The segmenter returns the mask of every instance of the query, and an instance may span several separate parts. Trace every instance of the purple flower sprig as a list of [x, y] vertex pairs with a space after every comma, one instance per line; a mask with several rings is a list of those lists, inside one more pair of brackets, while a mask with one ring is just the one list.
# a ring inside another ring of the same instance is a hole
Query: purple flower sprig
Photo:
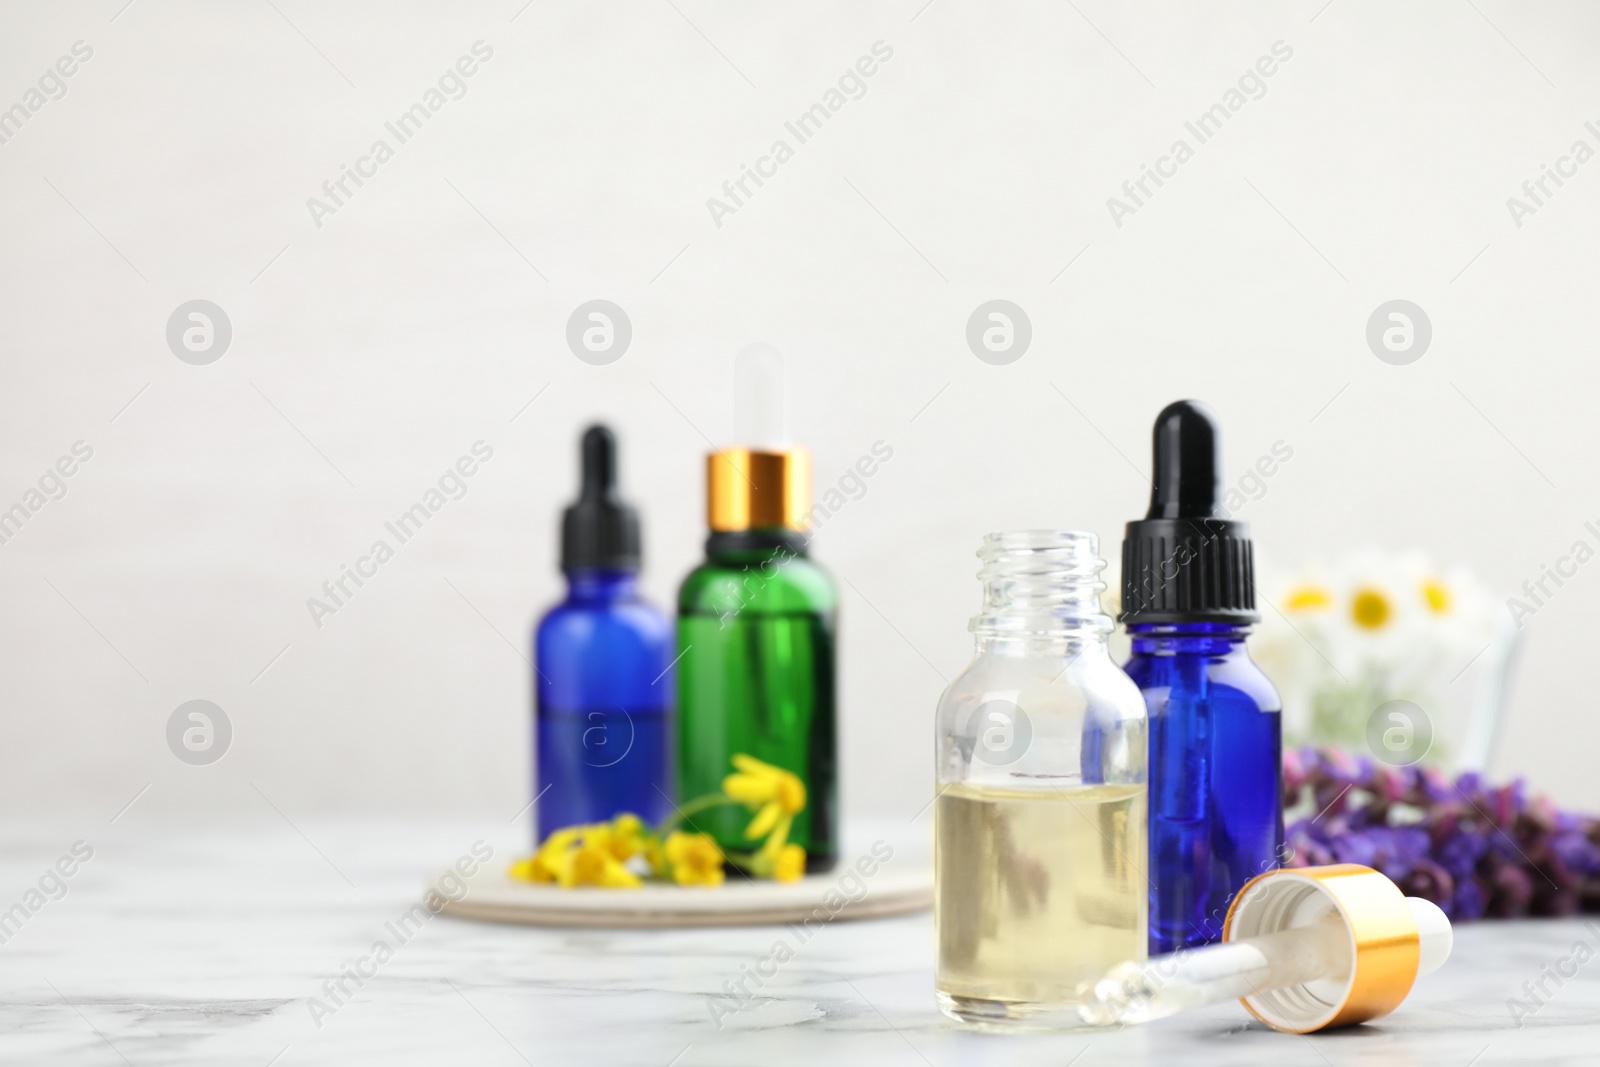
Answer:
[[1287, 828], [1288, 868], [1349, 862], [1374, 867], [1396, 882], [1408, 894], [1432, 900], [1458, 922], [1486, 917], [1555, 916], [1600, 910], [1600, 818], [1561, 811], [1546, 797], [1530, 793], [1523, 778], [1495, 788], [1473, 771], [1452, 778], [1435, 767], [1395, 767], [1335, 748], [1306, 747], [1285, 752], [1283, 774], [1285, 808], [1304, 805], [1312, 812]]

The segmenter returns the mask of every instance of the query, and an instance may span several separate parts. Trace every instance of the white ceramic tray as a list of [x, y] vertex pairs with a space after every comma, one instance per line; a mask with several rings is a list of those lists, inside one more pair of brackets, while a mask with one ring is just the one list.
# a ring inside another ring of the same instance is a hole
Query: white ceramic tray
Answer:
[[810, 875], [794, 883], [748, 880], [732, 870], [724, 886], [710, 888], [648, 883], [637, 889], [562, 888], [512, 879], [500, 864], [480, 870], [471, 878], [441, 883], [445, 871], [430, 886], [443, 900], [442, 914], [485, 921], [539, 925], [599, 927], [682, 927], [744, 925], [860, 919], [902, 914], [928, 909], [933, 905], [933, 871], [923, 857], [897, 856], [870, 874], [842, 859], [835, 871]]

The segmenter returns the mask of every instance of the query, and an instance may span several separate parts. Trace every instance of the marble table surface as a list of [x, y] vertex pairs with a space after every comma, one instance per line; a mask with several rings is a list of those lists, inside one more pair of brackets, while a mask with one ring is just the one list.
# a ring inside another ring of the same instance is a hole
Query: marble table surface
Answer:
[[[647, 931], [499, 926], [444, 917], [405, 920], [426, 878], [475, 848], [506, 860], [524, 839], [526, 824], [264, 822], [136, 817], [108, 826], [103, 818], [4, 824], [0, 852], [0, 1063], [70, 1065], [515, 1064], [654, 1067], [814, 1064], [934, 1065], [1069, 1064], [1390, 1065], [1593, 1064], [1600, 1057], [1600, 927], [1577, 920], [1477, 924], [1459, 930], [1455, 956], [1394, 1015], [1364, 1027], [1306, 1038], [1268, 1031], [1233, 1003], [1110, 1033], [1000, 1036], [964, 1032], [938, 1015], [931, 992], [934, 951], [930, 914], [829, 924], [818, 931], [743, 1001], [728, 1001], [724, 987], [772, 956], [775, 942], [794, 935], [782, 927]], [[921, 831], [902, 827], [896, 861], [912, 861]]]

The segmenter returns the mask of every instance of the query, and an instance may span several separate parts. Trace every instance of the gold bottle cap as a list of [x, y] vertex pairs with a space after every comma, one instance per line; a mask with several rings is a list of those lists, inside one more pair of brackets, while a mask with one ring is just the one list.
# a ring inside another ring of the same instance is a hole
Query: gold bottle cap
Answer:
[[1348, 976], [1302, 982], [1243, 998], [1241, 1002], [1252, 1015], [1277, 1030], [1301, 1033], [1362, 1022], [1390, 1013], [1406, 998], [1416, 978], [1439, 967], [1449, 955], [1452, 938], [1449, 921], [1431, 901], [1406, 897], [1394, 883], [1376, 870], [1353, 863], [1266, 872], [1246, 883], [1231, 904], [1224, 924], [1223, 941], [1234, 941], [1306, 926], [1335, 914], [1341, 919], [1351, 940], [1353, 963]]
[[811, 474], [809, 454], [800, 447], [774, 449], [727, 448], [712, 453], [707, 457], [708, 523], [713, 532], [734, 532], [759, 528], [783, 528], [804, 531], [811, 502]]

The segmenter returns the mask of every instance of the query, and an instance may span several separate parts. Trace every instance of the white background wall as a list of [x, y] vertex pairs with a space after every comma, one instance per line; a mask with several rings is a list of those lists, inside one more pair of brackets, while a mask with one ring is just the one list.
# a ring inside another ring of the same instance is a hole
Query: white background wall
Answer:
[[[1594, 427], [1593, 291], [1600, 162], [1588, 165], [1518, 229], [1505, 202], [1600, 117], [1592, 5], [1347, 1], [1217, 6], [952, 2], [767, 6], [683, 0], [612, 4], [195, 3], [109, 0], [93, 4], [8, 3], [0, 12], [0, 106], [10, 106], [79, 39], [94, 55], [0, 152], [0, 508], [81, 439], [95, 455], [0, 553], [1, 803], [16, 813], [140, 804], [159, 810], [242, 810], [515, 813], [528, 799], [527, 629], [559, 591], [553, 530], [574, 483], [574, 435], [597, 415], [619, 428], [627, 494], [644, 510], [649, 593], [666, 605], [703, 540], [702, 453], [730, 434], [731, 356], [748, 340], [768, 339], [791, 356], [795, 428], [826, 484], [881, 438], [895, 456], [818, 539], [817, 556], [843, 580], [841, 732], [847, 808], [861, 815], [912, 817], [929, 797], [930, 711], [967, 656], [979, 535], [1022, 525], [1090, 528], [1113, 555], [1123, 522], [1143, 512], [1150, 419], [1171, 398], [1203, 397], [1225, 418], [1230, 466], [1243, 468], [1281, 438], [1295, 453], [1248, 510], [1263, 561], [1282, 568], [1363, 544], [1425, 548], [1510, 593], [1600, 518]], [[1593, 678], [1600, 569], [1582, 572], [1535, 619], [1497, 772], [1524, 772], [1565, 802], [1600, 808]], [[316, 628], [305, 603], [480, 438], [495, 457], [338, 615]], [[894, 58], [740, 210], [715, 226], [705, 203], [881, 39]], [[494, 58], [336, 214], [315, 225], [306, 203], [480, 39]], [[1117, 228], [1105, 203], [1281, 39], [1294, 55], [1147, 205]], [[222, 762], [196, 769], [173, 758], [163, 733], [174, 707], [199, 696], [225, 708], [236, 734]], [[1434, 323], [1432, 349], [1409, 367], [1380, 363], [1363, 340], [1372, 309], [1395, 297], [1418, 302]], [[217, 302], [234, 324], [231, 349], [209, 367], [179, 362], [163, 336], [172, 309], [195, 297]], [[587, 366], [563, 342], [570, 311], [596, 297], [626, 308], [635, 340], [616, 364]], [[1033, 347], [1009, 367], [980, 363], [963, 340], [968, 314], [998, 296], [1031, 316]]]

